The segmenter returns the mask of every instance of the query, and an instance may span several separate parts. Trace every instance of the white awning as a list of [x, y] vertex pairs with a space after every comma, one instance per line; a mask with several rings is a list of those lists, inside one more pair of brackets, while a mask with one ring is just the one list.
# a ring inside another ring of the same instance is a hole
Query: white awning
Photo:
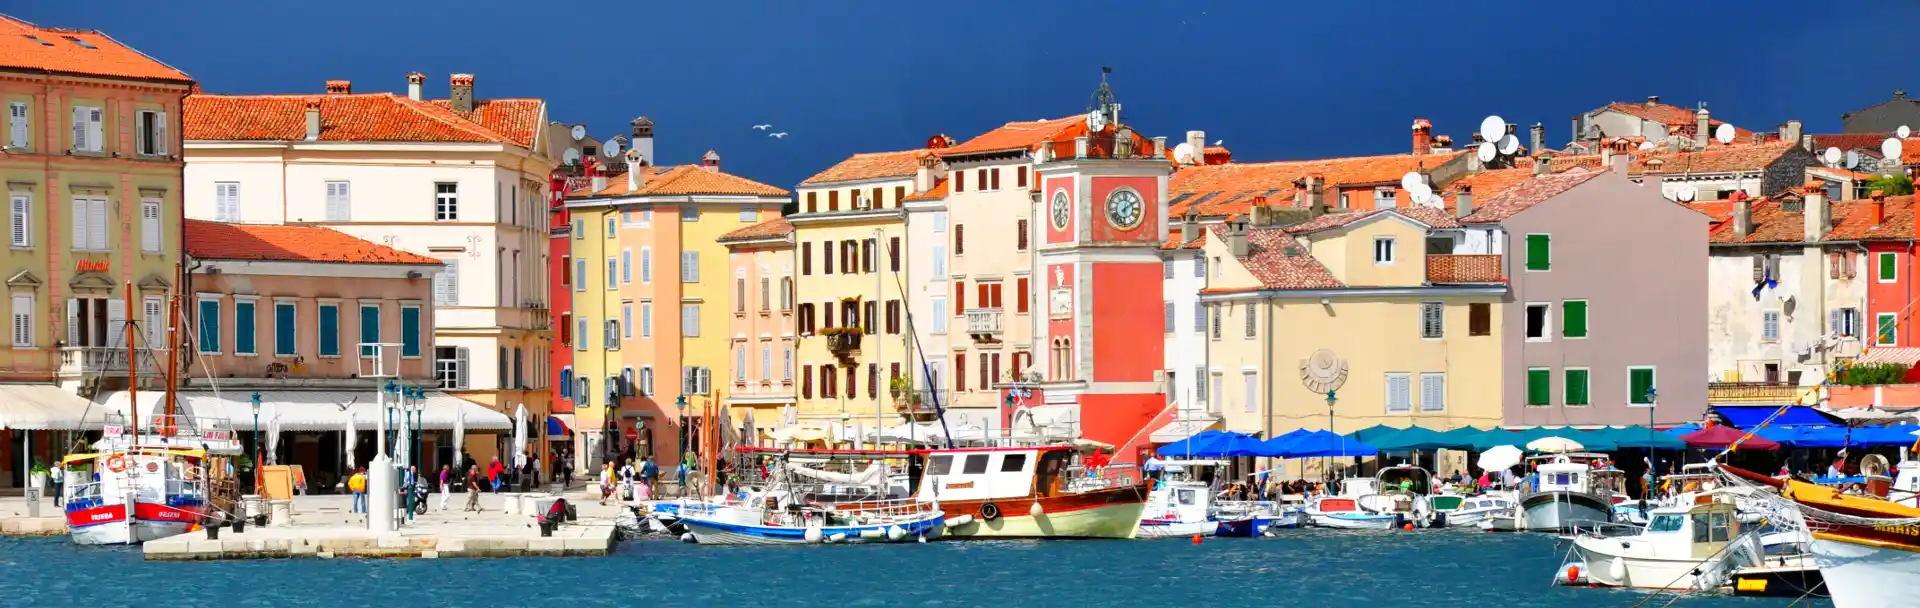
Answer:
[[1151, 432], [1149, 442], [1156, 445], [1181, 441], [1206, 430], [1218, 427], [1221, 422], [1220, 417], [1208, 415], [1202, 412], [1189, 412], [1183, 411], [1178, 418]]
[[[342, 431], [350, 415], [357, 430], [376, 430], [380, 423], [380, 409], [375, 402], [376, 393], [368, 391], [289, 390], [263, 390], [258, 424], [264, 429], [277, 417], [281, 431]], [[427, 392], [425, 401], [423, 424], [426, 430], [453, 430], [456, 416], [464, 416], [464, 428], [468, 431], [503, 431], [512, 429], [512, 420], [506, 415], [481, 405], [439, 392]], [[254, 431], [255, 419], [250, 390], [229, 391], [182, 391], [178, 393], [184, 416], [226, 420], [234, 430]], [[151, 420], [164, 394], [158, 391], [141, 391], [138, 398], [142, 417]], [[108, 396], [105, 403], [108, 411], [125, 413], [128, 403], [127, 392], [119, 391]]]
[[53, 384], [0, 384], [0, 429], [47, 430], [99, 430], [104, 422], [105, 408]]

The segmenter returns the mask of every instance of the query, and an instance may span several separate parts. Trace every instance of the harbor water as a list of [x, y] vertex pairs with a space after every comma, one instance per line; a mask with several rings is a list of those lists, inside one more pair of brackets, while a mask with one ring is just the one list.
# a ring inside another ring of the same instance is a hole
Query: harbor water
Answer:
[[[855, 606], [1054, 606], [1098, 604], [1179, 606], [1278, 605], [1329, 606], [1438, 605], [1601, 608], [1667, 605], [1672, 596], [1649, 598], [1646, 592], [1549, 586], [1562, 558], [1551, 536], [1448, 531], [1369, 533], [1298, 530], [1274, 538], [1134, 541], [966, 542], [866, 546], [718, 547], [689, 545], [662, 538], [621, 543], [615, 556], [603, 558], [344, 560], [299, 559], [205, 562], [144, 562], [136, 549], [77, 547], [62, 538], [0, 540], [0, 605], [121, 605], [135, 597], [192, 599], [194, 604], [253, 606], [624, 606], [657, 604], [683, 606], [816, 605]], [[1674, 602], [1674, 606], [1763, 608], [1792, 605], [1793, 599], [1693, 596]], [[1801, 601], [1798, 606], [1829, 606], [1826, 601]]]

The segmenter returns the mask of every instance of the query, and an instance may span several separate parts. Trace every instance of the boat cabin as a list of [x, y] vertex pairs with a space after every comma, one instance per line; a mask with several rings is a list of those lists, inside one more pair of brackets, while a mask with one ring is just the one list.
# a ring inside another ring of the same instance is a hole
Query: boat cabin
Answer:
[[1424, 495], [1432, 493], [1432, 478], [1430, 472], [1422, 468], [1408, 464], [1402, 464], [1384, 468], [1374, 476], [1380, 492], [1387, 493], [1398, 492], [1404, 490], [1413, 494]]
[[1206, 521], [1210, 510], [1210, 489], [1207, 484], [1196, 481], [1168, 481], [1150, 492], [1148, 502], [1142, 516], [1143, 520], [1160, 520], [1186, 522]]
[[1062, 447], [1034, 447], [1030, 448], [966, 448], [929, 451], [919, 455], [925, 465], [914, 468], [916, 495], [922, 502], [1003, 499], [1053, 495], [1062, 491], [1075, 451]]
[[1538, 477], [1536, 492], [1560, 491], [1592, 494], [1611, 498], [1612, 502], [1624, 502], [1625, 472], [1613, 468], [1597, 469], [1591, 465], [1604, 456], [1589, 454], [1562, 454], [1549, 457], [1534, 467]]
[[1658, 508], [1650, 513], [1649, 522], [1636, 541], [1624, 541], [1622, 547], [1631, 550], [1636, 542], [1649, 543], [1648, 551], [1653, 555], [1674, 558], [1688, 556], [1693, 559], [1705, 559], [1714, 556], [1741, 533], [1735, 505], [1700, 497], [1698, 504]]

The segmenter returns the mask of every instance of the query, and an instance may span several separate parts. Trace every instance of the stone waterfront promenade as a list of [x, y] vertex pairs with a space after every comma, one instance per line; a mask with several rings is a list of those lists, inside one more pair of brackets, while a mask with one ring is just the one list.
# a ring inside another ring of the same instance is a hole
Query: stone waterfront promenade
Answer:
[[203, 560], [305, 557], [325, 558], [348, 557], [415, 558], [546, 556], [597, 556], [609, 554], [615, 539], [615, 507], [575, 501], [578, 520], [555, 530], [551, 537], [542, 537], [535, 516], [524, 514], [507, 515], [503, 509], [507, 494], [482, 494], [480, 513], [464, 512], [465, 494], [452, 494], [444, 511], [438, 509], [439, 495], [429, 498], [429, 512], [393, 533], [378, 534], [367, 531], [363, 514], [352, 513], [350, 496], [302, 496], [295, 499], [290, 523], [260, 527], [249, 525], [242, 534], [224, 527], [217, 539], [210, 539], [204, 530], [143, 544], [143, 552], [147, 560]]
[[43, 498], [40, 504], [39, 517], [32, 517], [26, 498], [18, 496], [0, 497], [0, 536], [25, 536], [62, 535], [66, 533], [65, 522], [60, 508], [54, 506], [50, 499]]

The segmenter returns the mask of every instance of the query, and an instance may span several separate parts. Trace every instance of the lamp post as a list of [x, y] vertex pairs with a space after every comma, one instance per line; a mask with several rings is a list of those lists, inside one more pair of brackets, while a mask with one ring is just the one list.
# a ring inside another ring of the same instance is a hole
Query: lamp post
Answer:
[[259, 416], [262, 404], [262, 394], [256, 391], [251, 394], [250, 401], [253, 417], [253, 431], [255, 447], [255, 452], [253, 465], [255, 492], [257, 494], [262, 483], [261, 465], [262, 461], [262, 435], [259, 423]]
[[[1334, 422], [1335, 420], [1334, 409], [1337, 399], [1335, 390], [1328, 390], [1325, 396], [1328, 409], [1329, 420], [1328, 425], [1328, 432], [1334, 432]], [[1333, 481], [1331, 466], [1331, 457], [1328, 457], [1324, 472], [1329, 482]]]
[[1649, 422], [1648, 426], [1649, 432], [1649, 440], [1647, 464], [1649, 468], [1647, 477], [1648, 481], [1647, 487], [1643, 488], [1643, 509], [1644, 507], [1644, 498], [1651, 490], [1653, 483], [1657, 476], [1657, 468], [1653, 459], [1655, 451], [1652, 443], [1655, 421], [1655, 411], [1657, 407], [1657, 389], [1649, 387], [1646, 394], [1649, 402]]

